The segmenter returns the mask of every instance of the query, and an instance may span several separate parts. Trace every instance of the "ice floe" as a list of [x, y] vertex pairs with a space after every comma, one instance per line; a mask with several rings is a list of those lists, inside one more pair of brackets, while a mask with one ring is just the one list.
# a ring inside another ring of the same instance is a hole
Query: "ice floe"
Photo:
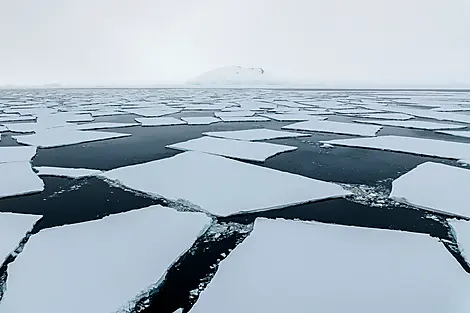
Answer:
[[242, 141], [209, 137], [203, 137], [166, 146], [169, 148], [184, 151], [195, 151], [219, 155], [245, 160], [249, 160], [263, 162], [268, 158], [281, 153], [296, 150], [297, 147], [267, 143], [249, 142]]
[[79, 178], [98, 175], [103, 171], [94, 169], [74, 168], [65, 168], [55, 167], [39, 166], [34, 168], [39, 176], [53, 176], [62, 177], [75, 178]]
[[36, 117], [30, 116], [0, 116], [0, 123], [12, 122], [16, 122], [31, 121], [36, 120]]
[[412, 154], [444, 158], [458, 160], [470, 160], [470, 144], [463, 143], [429, 139], [397, 136], [380, 136], [378, 137], [368, 138], [342, 139], [326, 141], [320, 141], [320, 142], [334, 145], [352, 147], [365, 148], [398, 152], [408, 153]]
[[180, 112], [183, 109], [178, 109], [166, 107], [158, 107], [154, 108], [147, 108], [127, 109], [123, 110], [128, 113], [137, 115], [145, 117], [158, 117], [172, 114]]
[[460, 168], [433, 162], [426, 162], [400, 177], [394, 181], [392, 191], [390, 197], [396, 201], [406, 203], [417, 207], [436, 211], [449, 213], [470, 218], [470, 208], [468, 205], [468, 193], [470, 190], [470, 170]]
[[213, 117], [206, 117], [200, 116], [202, 117], [182, 117], [181, 119], [189, 125], [208, 125], [222, 121], [220, 119]]
[[102, 117], [109, 116], [124, 115], [128, 114], [127, 112], [115, 111], [94, 111], [90, 114], [94, 117]]
[[416, 129], [433, 130], [456, 129], [461, 129], [466, 128], [466, 125], [447, 124], [424, 121], [410, 120], [412, 121], [403, 121], [389, 120], [391, 121], [383, 120], [355, 120], [354, 122], [387, 126], [406, 128]]
[[440, 133], [455, 136], [467, 138], [470, 138], [470, 131], [437, 131], [437, 133]]
[[8, 272], [7, 290], [0, 308], [2, 312], [28, 313], [35, 312], [62, 313], [105, 312], [115, 312], [132, 300], [142, 291], [156, 283], [179, 256], [188, 250], [210, 221], [204, 214], [192, 213], [181, 213], [158, 205], [106, 217], [100, 220], [43, 230], [31, 237], [24, 250], [9, 267]]
[[380, 113], [384, 111], [372, 110], [361, 108], [355, 108], [353, 109], [349, 109], [333, 110], [333, 112], [338, 114], [353, 115], [365, 114]]
[[139, 124], [135, 123], [127, 123], [107, 122], [99, 122], [97, 123], [82, 124], [77, 126], [76, 125], [76, 129], [81, 130], [94, 130], [112, 128], [123, 128], [128, 127], [139, 126]]
[[214, 112], [214, 115], [217, 117], [247, 117], [254, 116], [255, 114], [255, 112], [251, 111], [234, 111], [232, 112]]
[[375, 114], [367, 114], [359, 115], [359, 117], [364, 118], [376, 119], [393, 120], [409, 120], [414, 118], [415, 117], [406, 114], [396, 113], [379, 113]]
[[13, 147], [0, 147], [0, 164], [2, 163], [17, 162], [29, 162], [36, 154], [36, 147], [27, 147], [21, 146], [15, 147], [17, 146]]
[[453, 229], [454, 234], [457, 239], [458, 246], [460, 251], [464, 257], [468, 265], [470, 266], [470, 221], [465, 221], [453, 220], [448, 222]]
[[270, 119], [260, 116], [251, 116], [247, 117], [237, 116], [228, 116], [224, 117], [220, 117], [223, 122], [263, 122], [270, 121]]
[[0, 163], [0, 198], [22, 195], [40, 192], [44, 190], [44, 182], [34, 173], [29, 161], [2, 163]]
[[210, 132], [206, 132], [202, 134], [213, 137], [223, 138], [230, 139], [251, 141], [262, 140], [277, 139], [284, 138], [307, 137], [311, 135], [299, 133], [289, 132], [267, 129], [247, 129], [249, 130], [228, 131]]
[[306, 131], [317, 132], [321, 132], [342, 134], [362, 136], [375, 136], [382, 127], [380, 126], [364, 125], [349, 123], [326, 121], [311, 120], [309, 121], [296, 123], [282, 127], [282, 129], [302, 130]]
[[131, 136], [131, 134], [91, 131], [83, 131], [71, 129], [62, 129], [52, 129], [29, 135], [13, 136], [13, 138], [19, 143], [35, 146], [43, 148], [47, 148], [71, 145], [88, 142], [97, 141]]
[[103, 177], [121, 184], [128, 188], [157, 197], [162, 197], [172, 200], [183, 199], [204, 210], [216, 215], [225, 216], [241, 212], [258, 211], [281, 208], [293, 205], [331, 198], [343, 197], [351, 193], [337, 185], [285, 172], [279, 171], [204, 153], [192, 152], [186, 152], [169, 158], [116, 169], [104, 173]]
[[[3, 261], [11, 252], [13, 252], [27, 232], [31, 230], [35, 222], [36, 222], [43, 216], [39, 215], [32, 215], [24, 214], [8, 213], [0, 212], [0, 265]], [[0, 304], [0, 311], [1, 309], [1, 302]]]
[[186, 122], [172, 117], [156, 117], [154, 118], [136, 118], [135, 120], [143, 126], [145, 127], [156, 126], [164, 126], [179, 125], [186, 124]]
[[446, 312], [465, 313], [470, 310], [468, 295], [470, 288], [469, 278], [459, 265], [437, 240], [426, 235], [382, 230], [281, 220], [257, 219], [252, 234], [232, 252], [220, 265], [218, 271], [190, 312], [195, 313], [220, 312], [228, 313], [251, 312], [283, 313], [288, 312], [318, 312], [327, 313], [350, 312], [373, 313], [419, 312], [436, 313]]
[[319, 121], [327, 119], [326, 117], [321, 117], [313, 115], [311, 115], [307, 113], [289, 113], [281, 114], [277, 113], [274, 113], [270, 114], [261, 114], [261, 116], [274, 120], [282, 122], [287, 121], [287, 122], [292, 121], [305, 121], [314, 120]]

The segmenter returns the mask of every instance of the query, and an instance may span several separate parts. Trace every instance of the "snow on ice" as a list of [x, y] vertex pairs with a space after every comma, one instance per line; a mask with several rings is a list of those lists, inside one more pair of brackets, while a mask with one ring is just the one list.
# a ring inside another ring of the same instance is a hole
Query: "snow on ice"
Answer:
[[[35, 222], [36, 222], [43, 216], [39, 215], [32, 215], [24, 214], [8, 213], [0, 212], [0, 265], [8, 254], [14, 251], [20, 242], [27, 232], [31, 230]], [[1, 303], [0, 305], [0, 311], [1, 309]]]
[[311, 120], [309, 121], [296, 123], [282, 127], [282, 129], [302, 130], [306, 131], [317, 132], [321, 132], [341, 134], [363, 136], [375, 136], [382, 127], [380, 126], [364, 125], [338, 122], [326, 121]]
[[213, 137], [224, 138], [229, 139], [251, 141], [262, 140], [277, 139], [284, 138], [307, 137], [311, 135], [307, 134], [303, 134], [299, 133], [289, 132], [267, 129], [247, 129], [249, 130], [228, 131], [210, 132], [206, 132], [202, 134]]
[[189, 125], [208, 125], [222, 121], [220, 119], [213, 117], [206, 117], [202, 116], [200, 117], [182, 117], [181, 119]]
[[98, 175], [103, 172], [100, 170], [93, 169], [75, 168], [67, 168], [53, 167], [42, 166], [38, 167], [34, 167], [34, 168], [39, 176], [55, 176], [60, 177], [77, 178], [81, 178], [85, 177]]
[[415, 129], [434, 130], [455, 129], [459, 129], [466, 128], [466, 125], [447, 124], [439, 123], [424, 121], [418, 121], [414, 120], [408, 121], [399, 121], [393, 120], [389, 121], [385, 120], [354, 120], [354, 122], [372, 124], [387, 126], [407, 128]]
[[156, 117], [154, 118], [136, 118], [135, 120], [143, 126], [145, 127], [156, 126], [164, 126], [179, 125], [186, 124], [186, 122], [172, 117]]

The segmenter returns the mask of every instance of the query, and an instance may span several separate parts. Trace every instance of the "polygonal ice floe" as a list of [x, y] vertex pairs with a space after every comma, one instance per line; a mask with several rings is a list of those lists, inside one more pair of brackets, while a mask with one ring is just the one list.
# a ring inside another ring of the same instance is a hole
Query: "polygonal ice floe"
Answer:
[[337, 109], [332, 111], [338, 114], [352, 115], [367, 114], [377, 113], [381, 113], [384, 111], [372, 110], [361, 108], [356, 108], [352, 109]]
[[364, 136], [375, 136], [382, 127], [381, 126], [363, 125], [347, 123], [327, 121], [309, 120], [311, 121], [302, 122], [289, 125], [282, 127], [282, 129], [302, 130], [306, 131], [331, 133], [351, 135]]
[[166, 270], [188, 249], [211, 221], [204, 214], [190, 213], [181, 213], [158, 205], [106, 217], [100, 220], [43, 230], [31, 237], [24, 250], [9, 267], [8, 274], [7, 290], [0, 308], [1, 312], [30, 313], [35, 311], [52, 313], [115, 312], [165, 275]]
[[222, 121], [220, 119], [213, 117], [209, 116], [207, 117], [182, 117], [181, 119], [189, 125], [208, 125]]
[[292, 121], [290, 122], [297, 121], [307, 121], [312, 120], [321, 121], [326, 119], [326, 117], [321, 117], [313, 115], [311, 115], [307, 113], [288, 113], [282, 114], [275, 113], [271, 114], [261, 114], [261, 116], [274, 120], [282, 122], [287, 121]]
[[217, 117], [245, 117], [254, 116], [255, 114], [255, 112], [251, 111], [234, 111], [232, 112], [214, 112], [214, 115]]
[[341, 146], [365, 148], [391, 151], [408, 153], [420, 155], [431, 156], [459, 160], [470, 160], [470, 144], [463, 143], [429, 139], [397, 136], [378, 136], [380, 137], [366, 138], [344, 139], [325, 141], [319, 141], [323, 143]]
[[467, 263], [470, 267], [470, 221], [453, 220], [448, 222], [452, 228], [455, 237], [456, 237], [460, 252], [461, 252]]
[[30, 116], [0, 116], [0, 122], [4, 122], [2, 123], [9, 122], [19, 122], [28, 121], [32, 121], [36, 120], [36, 117]]
[[468, 193], [470, 190], [470, 170], [460, 168], [432, 162], [426, 162], [400, 177], [393, 182], [393, 187], [390, 197], [396, 201], [406, 203], [420, 208], [463, 216], [470, 218], [470, 208], [468, 205]]
[[113, 111], [95, 111], [90, 113], [93, 115], [91, 116], [96, 117], [112, 116], [119, 115], [123, 115], [128, 114], [127, 112]]
[[419, 121], [413, 120], [409, 121], [383, 120], [354, 120], [354, 122], [379, 125], [386, 126], [398, 127], [415, 129], [434, 130], [455, 129], [459, 129], [466, 128], [466, 125], [447, 124], [439, 123], [424, 121]]
[[158, 107], [154, 108], [148, 108], [128, 109], [123, 110], [128, 113], [137, 115], [145, 117], [158, 117], [172, 114], [177, 113], [181, 111], [181, 109], [178, 109], [166, 107]]
[[139, 124], [135, 123], [127, 123], [107, 122], [101, 122], [97, 123], [93, 123], [77, 125], [75, 129], [82, 130], [94, 130], [112, 128], [124, 128], [128, 127], [139, 126]]
[[382, 119], [387, 120], [409, 120], [414, 118], [415, 117], [406, 114], [396, 113], [378, 113], [376, 114], [370, 114], [360, 115], [361, 118]]
[[21, 146], [17, 147], [0, 147], [0, 163], [19, 162], [29, 162], [36, 154], [36, 147], [30, 147]]
[[382, 230], [298, 222], [294, 221], [257, 219], [252, 233], [221, 263], [217, 272], [192, 309], [192, 313], [222, 312], [226, 313], [255, 312], [284, 313], [289, 312], [306, 313], [315, 312], [330, 313], [347, 312], [378, 313], [416, 312], [439, 313], [443, 312], [462, 313], [470, 312], [470, 304], [468, 297], [470, 286], [468, 275], [437, 240], [427, 235]]
[[0, 163], [0, 198], [22, 195], [44, 191], [44, 182], [34, 173], [28, 159], [28, 161], [13, 162], [7, 163]]
[[164, 126], [179, 125], [186, 124], [186, 122], [172, 117], [156, 117], [154, 118], [136, 118], [135, 120], [143, 126], [145, 127], [154, 126]]
[[131, 134], [93, 131], [84, 131], [69, 129], [54, 128], [36, 133], [36, 134], [29, 135], [13, 136], [14, 139], [19, 143], [36, 146], [43, 148], [47, 148], [71, 145], [88, 142], [98, 141], [111, 139], [131, 136]]
[[[0, 265], [3, 261], [11, 252], [13, 252], [27, 232], [32, 229], [34, 223], [38, 221], [42, 216], [40, 215], [32, 215], [24, 214], [8, 213], [0, 212]], [[0, 305], [1, 308], [1, 302]]]
[[224, 122], [264, 122], [269, 121], [269, 119], [264, 117], [258, 116], [240, 117], [242, 116], [226, 116], [224, 117], [220, 117], [220, 119]]
[[437, 131], [437, 133], [440, 133], [455, 136], [467, 138], [470, 138], [470, 131]]
[[42, 166], [33, 168], [38, 172], [37, 175], [42, 176], [54, 176], [61, 177], [76, 178], [80, 178], [98, 175], [103, 171], [94, 169], [74, 168], [67, 168], [53, 167]]
[[2, 125], [0, 125], [0, 133], [3, 132], [7, 132], [8, 130], [8, 128]]
[[297, 147], [267, 143], [249, 142], [245, 142], [241, 141], [208, 137], [203, 137], [195, 139], [170, 145], [167, 146], [167, 148], [183, 151], [195, 151], [225, 156], [239, 159], [263, 162], [268, 158], [281, 153], [296, 150]]
[[225, 216], [241, 212], [260, 211], [287, 207], [292, 205], [332, 198], [342, 197], [351, 194], [338, 185], [284, 172], [274, 170], [208, 154], [193, 152], [187, 152], [169, 158], [116, 169], [104, 173], [102, 177], [117, 182], [127, 187], [157, 197], [162, 197], [172, 200], [183, 199], [204, 210], [216, 215]]
[[249, 130], [228, 131], [212, 132], [208, 132], [202, 133], [208, 136], [229, 139], [251, 141], [262, 140], [277, 139], [284, 138], [307, 137], [311, 136], [308, 134], [280, 131], [268, 129], [247, 129]]

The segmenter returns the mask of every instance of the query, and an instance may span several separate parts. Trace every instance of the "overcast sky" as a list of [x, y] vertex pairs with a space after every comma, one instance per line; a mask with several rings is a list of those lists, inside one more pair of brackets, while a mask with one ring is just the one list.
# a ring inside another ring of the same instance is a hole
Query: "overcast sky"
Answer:
[[362, 85], [393, 84], [470, 84], [470, 0], [215, 0], [0, 0], [0, 84], [20, 84], [24, 85], [58, 83], [66, 85], [179, 83], [211, 69], [228, 65], [263, 67], [267, 73], [291, 82]]

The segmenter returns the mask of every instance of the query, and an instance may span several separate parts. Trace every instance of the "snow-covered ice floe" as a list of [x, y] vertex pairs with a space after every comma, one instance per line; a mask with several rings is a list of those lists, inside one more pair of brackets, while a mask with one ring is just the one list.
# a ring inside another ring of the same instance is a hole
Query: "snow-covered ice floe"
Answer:
[[315, 115], [311, 115], [307, 113], [304, 114], [300, 113], [286, 113], [282, 114], [278, 113], [273, 113], [269, 114], [261, 114], [261, 116], [274, 120], [281, 122], [305, 121], [313, 120], [317, 121], [321, 121], [327, 119], [326, 117], [320, 117]]
[[16, 116], [0, 116], [0, 123], [13, 122], [20, 122], [31, 121], [36, 120], [36, 117], [30, 116], [18, 116], [14, 115]]
[[258, 219], [250, 236], [233, 251], [220, 265], [218, 271], [191, 311], [193, 313], [222, 312], [226, 313], [255, 312], [283, 313], [287, 312], [306, 313], [314, 312], [331, 313], [345, 312], [380, 313], [414, 312], [439, 313], [445, 312], [464, 313], [470, 312], [470, 284], [468, 276], [437, 239], [421, 234], [291, 221]]
[[[8, 213], [0, 212], [0, 265], [3, 261], [11, 252], [13, 252], [27, 232], [31, 230], [33, 226], [42, 216], [40, 215], [32, 215], [24, 214]], [[0, 304], [0, 311], [1, 309], [1, 302]]]
[[7, 132], [8, 130], [8, 128], [2, 125], [0, 125], [0, 133], [3, 132]]
[[452, 220], [448, 222], [453, 230], [454, 236], [456, 237], [460, 252], [461, 252], [467, 263], [470, 267], [470, 221]]
[[382, 127], [381, 126], [363, 125], [358, 124], [327, 121], [310, 120], [310, 121], [296, 123], [282, 127], [282, 129], [302, 130], [306, 131], [317, 132], [321, 132], [341, 134], [363, 136], [375, 136]]
[[284, 152], [295, 151], [297, 147], [267, 143], [253, 142], [248, 142], [237, 140], [225, 139], [209, 137], [204, 136], [200, 138], [195, 139], [166, 146], [167, 148], [185, 151], [195, 151], [219, 155], [245, 160], [249, 160], [263, 162], [268, 158]]
[[36, 147], [30, 147], [20, 146], [18, 147], [0, 147], [0, 164], [2, 163], [17, 162], [28, 162], [36, 155], [36, 151], [37, 151]]
[[182, 117], [181, 119], [189, 125], [209, 125], [215, 123], [220, 122], [222, 121], [218, 118], [207, 116], [206, 117], [202, 116], [200, 117]]
[[354, 115], [365, 114], [382, 113], [383, 111], [372, 110], [368, 109], [360, 108], [356, 108], [352, 109], [347, 109], [333, 110], [333, 112], [337, 114]]
[[470, 190], [470, 170], [451, 166], [439, 163], [427, 162], [418, 166], [409, 172], [403, 175], [394, 181], [392, 191], [390, 197], [396, 201], [406, 203], [417, 207], [466, 217], [470, 217], [470, 207], [468, 204], [468, 193]]
[[433, 130], [456, 129], [461, 129], [466, 128], [466, 125], [447, 124], [439, 123], [424, 121], [418, 121], [414, 120], [410, 121], [403, 121], [389, 120], [391, 121], [383, 120], [354, 120], [354, 122], [379, 125], [386, 126], [398, 127], [416, 129]]
[[145, 117], [158, 117], [172, 114], [177, 113], [182, 111], [182, 109], [178, 109], [166, 107], [157, 107], [153, 108], [144, 108], [128, 109], [122, 110], [130, 114], [133, 114]]
[[380, 137], [349, 139], [342, 139], [326, 141], [321, 141], [319, 142], [340, 146], [364, 148], [408, 153], [412, 154], [444, 158], [458, 160], [470, 160], [470, 144], [429, 139], [397, 136], [378, 136]]
[[20, 162], [0, 163], [0, 198], [22, 195], [40, 192], [44, 190], [44, 182], [33, 172], [29, 160]]
[[145, 127], [156, 126], [164, 126], [179, 125], [186, 124], [186, 122], [172, 117], [155, 117], [153, 118], [136, 118], [135, 120], [143, 126]]
[[180, 212], [159, 206], [153, 206], [146, 208], [110, 216], [95, 221], [46, 229], [31, 237], [24, 250], [9, 267], [7, 289], [0, 307], [1, 312], [29, 313], [34, 312], [62, 313], [107, 312], [115, 312], [126, 305], [142, 292], [157, 282], [180, 255], [187, 251], [210, 222], [209, 218], [203, 214]]
[[100, 123], [95, 123], [83, 124], [76, 126], [76, 129], [81, 130], [95, 130], [99, 129], [116, 128], [123, 128], [128, 127], [139, 126], [139, 124], [135, 123], [127, 123], [107, 122], [98, 122]]
[[240, 116], [225, 116], [219, 118], [224, 122], [263, 122], [270, 121], [269, 119], [261, 116], [250, 116], [246, 117]]
[[53, 176], [62, 177], [75, 178], [79, 178], [98, 175], [103, 171], [94, 169], [76, 168], [65, 168], [55, 167], [39, 166], [34, 168], [39, 176]]
[[437, 131], [437, 133], [440, 133], [455, 136], [467, 138], [470, 138], [470, 131]]
[[251, 111], [233, 111], [231, 112], [214, 112], [214, 115], [217, 117], [247, 117], [254, 116], [255, 114], [255, 112]]
[[52, 129], [29, 135], [13, 136], [14, 139], [19, 143], [36, 146], [43, 148], [47, 148], [71, 145], [88, 142], [104, 140], [125, 137], [131, 136], [131, 134], [91, 131], [84, 131], [69, 129], [62, 129]]
[[173, 157], [141, 164], [115, 169], [104, 173], [102, 177], [121, 184], [128, 188], [154, 196], [174, 200], [183, 199], [202, 209], [215, 215], [225, 216], [242, 212], [259, 211], [282, 208], [293, 205], [326, 199], [343, 197], [352, 194], [338, 185], [284, 172], [279, 171], [204, 153], [192, 152], [186, 152]]
[[391, 120], [409, 120], [414, 118], [415, 117], [406, 114], [398, 113], [379, 113], [375, 114], [369, 114], [359, 115], [359, 117], [364, 118], [378, 119]]
[[202, 133], [208, 136], [229, 139], [251, 141], [262, 140], [277, 139], [284, 138], [307, 137], [311, 135], [307, 134], [297, 133], [266, 129], [247, 129], [249, 130], [227, 131], [212, 132], [208, 132]]

